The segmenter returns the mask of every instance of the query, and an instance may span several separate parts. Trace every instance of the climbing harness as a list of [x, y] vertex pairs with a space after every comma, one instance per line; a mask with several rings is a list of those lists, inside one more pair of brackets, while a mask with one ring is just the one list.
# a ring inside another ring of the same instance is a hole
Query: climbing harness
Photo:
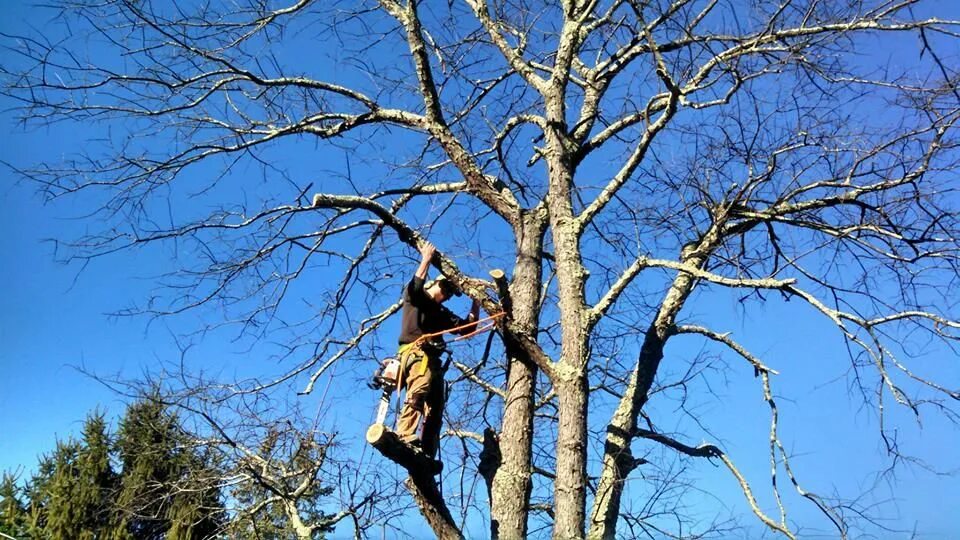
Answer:
[[[463, 340], [493, 329], [498, 319], [504, 316], [505, 312], [499, 312], [490, 316], [442, 331], [423, 334], [411, 343], [400, 346], [397, 356], [384, 359], [367, 385], [372, 389], [383, 391], [379, 402], [375, 424], [384, 424], [389, 407], [391, 394], [397, 390], [397, 407], [400, 408], [400, 390], [403, 386], [403, 378], [406, 371], [408, 362], [414, 361], [420, 364], [414, 369], [419, 369], [422, 375], [428, 368], [429, 357], [422, 349], [423, 343], [435, 337], [465, 329], [472, 326], [476, 326], [475, 330], [465, 335], [456, 337], [453, 341]], [[492, 333], [485, 348], [484, 361], [488, 353], [492, 337]], [[448, 358], [442, 369], [446, 372], [451, 360], [448, 352]]]

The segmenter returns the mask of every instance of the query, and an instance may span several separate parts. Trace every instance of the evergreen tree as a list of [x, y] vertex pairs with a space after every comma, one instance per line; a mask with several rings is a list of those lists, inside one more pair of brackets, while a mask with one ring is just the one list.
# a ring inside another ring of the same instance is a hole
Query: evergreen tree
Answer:
[[26, 537], [27, 533], [26, 529], [28, 520], [26, 509], [21, 501], [20, 496], [22, 490], [16, 483], [16, 477], [9, 473], [4, 473], [0, 485], [0, 533], [16, 538]]
[[178, 491], [172, 498], [169, 512], [170, 528], [168, 534], [168, 539], [199, 539], [210, 538], [222, 528], [223, 512], [219, 489], [216, 488], [221, 477], [218, 467], [214, 467], [210, 452], [192, 452], [182, 457], [187, 466], [181, 473], [183, 477]]
[[32, 476], [26, 487], [28, 513], [27, 526], [28, 536], [32, 538], [41, 538], [47, 522], [47, 514], [50, 503], [50, 493], [49, 488], [55, 469], [54, 459], [49, 454], [42, 454], [39, 458], [37, 470]]
[[134, 538], [146, 540], [161, 539], [169, 527], [169, 522], [166, 516], [170, 504], [169, 487], [175, 478], [176, 431], [175, 418], [167, 414], [163, 405], [150, 400], [145, 400], [133, 404], [128, 408], [118, 431], [117, 448], [123, 472], [117, 503], [125, 511], [127, 528]]
[[177, 416], [169, 412], [163, 404], [156, 400], [147, 398], [131, 405], [121, 422], [116, 445], [119, 459], [123, 469], [117, 503], [124, 513], [123, 526], [136, 540], [185, 539], [208, 538], [220, 528], [221, 516], [220, 496], [215, 480], [219, 477], [209, 458], [196, 452], [179, 425]]
[[243, 515], [242, 519], [237, 520], [232, 524], [231, 532], [238, 537], [250, 538], [258, 540], [280, 540], [294, 536], [288, 528], [289, 521], [280, 502], [257, 507], [257, 502], [269, 499], [273, 494], [265, 487], [253, 481], [249, 481], [238, 486], [233, 495], [240, 507], [247, 508], [257, 508], [256, 512]]
[[79, 539], [87, 540], [102, 537], [105, 531], [110, 528], [114, 511], [112, 499], [118, 485], [118, 476], [111, 467], [110, 456], [112, 444], [103, 415], [98, 412], [90, 415], [85, 424], [83, 434], [83, 444], [77, 459], [77, 470], [78, 474], [73, 503], [80, 513]]
[[46, 517], [42, 530], [44, 538], [77, 539], [83, 515], [76, 503], [78, 491], [78, 469], [77, 462], [81, 444], [71, 438], [66, 441], [58, 441], [52, 456], [53, 469], [49, 481], [45, 483]]
[[30, 518], [28, 527], [30, 536], [64, 539], [90, 540], [104, 537], [109, 528], [113, 513], [112, 496], [117, 484], [117, 476], [110, 464], [111, 441], [103, 415], [99, 413], [92, 413], [85, 423], [81, 441], [59, 441], [52, 455], [42, 457], [37, 473], [33, 478], [28, 490], [30, 501]]
[[[48, 538], [68, 540], [198, 540], [214, 537], [225, 528], [226, 518], [219, 487], [227, 468], [218, 461], [218, 454], [212, 447], [199, 450], [192, 437], [183, 429], [180, 418], [155, 399], [146, 398], [128, 406], [115, 438], [110, 435], [104, 415], [95, 411], [85, 422], [81, 439], [57, 441], [54, 451], [40, 456], [37, 469], [24, 486], [18, 486], [14, 475], [6, 473], [0, 483], [0, 533], [16, 538]], [[119, 472], [113, 467], [114, 462], [121, 466]]]

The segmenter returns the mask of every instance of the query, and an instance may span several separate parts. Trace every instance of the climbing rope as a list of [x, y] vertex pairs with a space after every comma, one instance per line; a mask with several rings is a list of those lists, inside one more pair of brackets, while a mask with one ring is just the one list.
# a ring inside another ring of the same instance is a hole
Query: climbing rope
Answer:
[[[462, 336], [459, 336], [452, 341], [458, 341], [466, 339], [495, 328], [496, 324], [496, 320], [504, 316], [506, 312], [499, 312], [487, 317], [445, 330], [437, 332], [423, 334], [410, 344], [410, 348], [418, 346], [423, 342], [432, 338], [446, 334], [455, 332], [473, 326], [478, 326], [475, 330]], [[479, 325], [490, 320], [489, 324], [481, 326]]]
[[[465, 335], [456, 337], [453, 341], [458, 341], [469, 338], [492, 329], [496, 327], [496, 320], [504, 316], [506, 312], [499, 312], [492, 315], [461, 325], [438, 332], [423, 334], [411, 343], [402, 346], [398, 352], [399, 367], [395, 390], [397, 395], [396, 400], [396, 407], [395, 422], [399, 421], [399, 414], [402, 406], [401, 393], [403, 389], [403, 381], [407, 363], [409, 359], [408, 353], [418, 351], [422, 343], [432, 338], [474, 326], [478, 326], [475, 330]], [[489, 352], [493, 334], [491, 334], [491, 339], [486, 343], [484, 359]], [[449, 351], [446, 364], [442, 368], [443, 372], [447, 371], [450, 361]], [[425, 369], [426, 356], [424, 355], [421, 361], [425, 366], [421, 369]], [[480, 327], [481, 323], [490, 322]]]

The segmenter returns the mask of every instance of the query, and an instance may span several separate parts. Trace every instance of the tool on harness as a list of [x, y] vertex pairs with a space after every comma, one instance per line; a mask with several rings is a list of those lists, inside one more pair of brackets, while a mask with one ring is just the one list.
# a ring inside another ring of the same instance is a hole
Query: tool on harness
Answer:
[[378, 389], [383, 391], [380, 400], [377, 412], [376, 421], [377, 424], [383, 424], [389, 409], [390, 397], [393, 391], [398, 387], [400, 367], [400, 362], [395, 358], [391, 357], [383, 360], [381, 364], [375, 372], [371, 380], [367, 385], [372, 389]]
[[384, 359], [373, 375], [370, 382], [366, 383], [370, 389], [383, 389], [392, 391], [396, 387], [399, 375], [400, 362], [397, 358], [390, 357]]

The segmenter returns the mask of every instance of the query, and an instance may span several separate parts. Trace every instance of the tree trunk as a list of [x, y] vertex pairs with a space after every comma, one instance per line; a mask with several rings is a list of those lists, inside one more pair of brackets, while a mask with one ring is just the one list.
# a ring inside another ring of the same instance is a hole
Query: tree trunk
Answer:
[[658, 338], [654, 325], [648, 329], [637, 364], [622, 398], [607, 428], [602, 471], [598, 485], [591, 514], [588, 538], [592, 540], [611, 540], [615, 538], [616, 527], [625, 480], [637, 465], [631, 450], [631, 444], [634, 437], [637, 416], [647, 400], [649, 391], [663, 355], [663, 342]]
[[554, 539], [565, 540], [583, 538], [584, 532], [587, 477], [586, 473], [587, 407], [588, 402], [587, 379], [585, 375], [579, 375], [571, 381], [564, 383], [557, 388], [559, 412], [558, 438], [556, 456], [555, 505]]
[[[534, 392], [537, 369], [520, 347], [506, 343], [509, 362], [509, 371], [499, 444], [501, 461], [493, 473], [491, 487], [491, 537], [509, 540], [526, 538], [529, 502], [532, 487], [531, 468], [534, 403]], [[525, 215], [517, 233], [517, 254], [510, 292], [513, 319], [535, 338], [539, 319], [543, 239], [546, 223], [545, 213], [536, 211]]]
[[288, 499], [284, 501], [284, 508], [287, 515], [298, 539], [303, 540], [310, 540], [313, 536], [313, 528], [304, 524], [301, 518], [295, 501]]
[[[635, 435], [638, 415], [647, 401], [649, 392], [663, 356], [664, 347], [677, 316], [696, 284], [696, 280], [689, 274], [679, 273], [664, 298], [656, 317], [646, 333], [637, 364], [631, 375], [630, 381], [607, 428], [602, 470], [591, 514], [590, 528], [588, 536], [591, 540], [605, 540], [615, 538], [616, 527], [625, 480], [637, 464], [630, 447]], [[699, 268], [707, 258], [707, 254], [699, 253], [695, 255], [681, 257], [687, 264]], [[700, 245], [707, 244], [705, 239]]]
[[574, 214], [571, 192], [574, 172], [564, 117], [564, 105], [562, 91], [558, 90], [547, 99], [547, 123], [552, 129], [546, 130], [547, 147], [546, 158], [549, 174], [549, 191], [547, 199], [552, 237], [554, 245], [561, 333], [561, 349], [559, 361], [556, 365], [552, 381], [557, 394], [559, 409], [559, 419], [554, 490], [554, 538], [565, 540], [583, 538], [586, 498], [587, 376], [586, 366], [589, 354], [589, 335], [586, 324], [586, 307], [584, 293], [586, 274], [580, 254], [580, 226]]
[[557, 269], [561, 332], [561, 357], [556, 367], [553, 383], [558, 397], [559, 417], [554, 493], [555, 517], [553, 538], [560, 539], [582, 538], [585, 519], [586, 460], [587, 384], [588, 335], [585, 323], [585, 308], [583, 292], [585, 274], [580, 257], [578, 234], [574, 223], [568, 197], [550, 207]]

